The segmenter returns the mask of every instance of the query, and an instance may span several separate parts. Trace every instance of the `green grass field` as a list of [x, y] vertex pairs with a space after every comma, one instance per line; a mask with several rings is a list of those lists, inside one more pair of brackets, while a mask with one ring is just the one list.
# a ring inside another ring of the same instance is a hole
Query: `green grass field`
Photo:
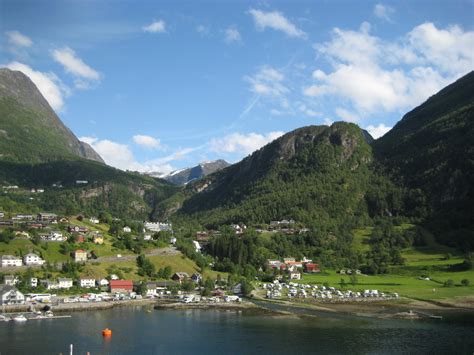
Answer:
[[[107, 269], [112, 266], [119, 268], [124, 274], [125, 278], [142, 279], [136, 274], [137, 270], [137, 266], [134, 260], [128, 260], [120, 261], [93, 263], [88, 263], [83, 270], [82, 275], [97, 278], [101, 278], [108, 275]], [[147, 257], [155, 266], [156, 270], [169, 266], [171, 267], [173, 273], [176, 272], [186, 272], [191, 276], [194, 272], [199, 272], [199, 269], [195, 263], [181, 254], [176, 255], [158, 255]], [[209, 278], [216, 279], [218, 274], [221, 274], [221, 278], [227, 278], [227, 273], [221, 273], [211, 270], [205, 270], [203, 274], [204, 278]], [[130, 272], [126, 272], [125, 269], [130, 269]]]
[[[451, 266], [462, 263], [463, 259], [454, 249], [436, 243], [431, 235], [426, 235], [427, 246], [408, 248], [402, 251], [402, 256], [405, 260], [404, 265], [394, 266], [389, 267], [389, 273], [382, 275], [357, 275], [357, 283], [352, 286], [349, 275], [340, 275], [334, 270], [325, 270], [320, 274], [304, 275], [300, 282], [321, 284], [326, 282], [335, 287], [340, 287], [341, 277], [345, 281], [347, 289], [355, 290], [376, 289], [388, 292], [396, 292], [400, 295], [410, 298], [425, 300], [439, 300], [457, 297], [474, 296], [474, 285], [467, 287], [461, 286], [461, 280], [467, 279], [474, 284], [474, 270], [464, 271], [450, 271]], [[370, 246], [367, 242], [371, 232], [371, 227], [355, 230], [353, 245], [357, 250], [365, 252], [370, 250]], [[454, 280], [455, 287], [443, 287], [444, 282], [449, 279]], [[420, 279], [421, 276], [430, 277], [429, 281]], [[402, 225], [401, 228], [408, 228], [412, 225]], [[447, 253], [452, 255], [449, 259], [445, 258]]]

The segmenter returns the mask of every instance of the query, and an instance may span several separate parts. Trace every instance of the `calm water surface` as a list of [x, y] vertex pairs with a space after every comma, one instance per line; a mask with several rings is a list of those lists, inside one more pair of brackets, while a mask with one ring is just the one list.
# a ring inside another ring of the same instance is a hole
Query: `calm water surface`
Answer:
[[[84, 354], [88, 351], [93, 354], [316, 354], [383, 354], [388, 353], [409, 354], [474, 354], [474, 324], [472, 314], [446, 318], [441, 321], [378, 320], [349, 316], [328, 316], [312, 317], [274, 316], [252, 312], [205, 310], [155, 310], [150, 313], [139, 307], [124, 307], [104, 311], [72, 313], [72, 318], [30, 321], [20, 324], [12, 322], [0, 323], [0, 354], [69, 354], [69, 344], [74, 344], [74, 354]], [[101, 330], [107, 327], [113, 329], [112, 339], [102, 339]]]

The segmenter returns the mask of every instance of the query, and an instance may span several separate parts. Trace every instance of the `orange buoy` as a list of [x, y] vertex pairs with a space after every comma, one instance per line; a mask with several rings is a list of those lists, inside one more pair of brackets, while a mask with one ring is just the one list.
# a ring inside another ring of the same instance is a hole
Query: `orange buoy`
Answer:
[[112, 330], [108, 328], [102, 330], [102, 334], [105, 338], [106, 337], [112, 336]]

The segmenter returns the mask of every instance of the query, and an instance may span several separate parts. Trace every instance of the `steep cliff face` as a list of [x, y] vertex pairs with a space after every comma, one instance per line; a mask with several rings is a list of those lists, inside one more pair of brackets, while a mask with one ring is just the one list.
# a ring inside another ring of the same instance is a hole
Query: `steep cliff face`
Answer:
[[1, 131], [0, 148], [0, 159], [5, 159], [10, 161], [33, 162], [49, 161], [66, 157], [78, 157], [103, 162], [100, 156], [87, 144], [79, 141], [75, 135], [64, 125], [34, 84], [28, 77], [21, 72], [2, 68], [0, 72], [0, 127]]

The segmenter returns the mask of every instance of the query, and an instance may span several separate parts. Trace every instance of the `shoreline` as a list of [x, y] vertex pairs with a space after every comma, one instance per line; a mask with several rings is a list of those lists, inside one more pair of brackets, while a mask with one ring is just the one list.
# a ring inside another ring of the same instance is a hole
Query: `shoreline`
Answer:
[[[238, 302], [227, 302], [211, 303], [205, 302], [187, 303], [165, 300], [148, 299], [83, 303], [68, 303], [36, 305], [37, 310], [45, 306], [50, 306], [53, 312], [59, 313], [104, 310], [117, 307], [140, 306], [148, 306], [156, 310], [175, 310], [200, 309], [255, 312], [279, 315], [308, 316], [317, 316], [318, 311], [327, 314], [357, 316], [384, 319], [396, 318], [407, 319], [415, 319], [434, 318], [441, 314], [464, 314], [474, 315], [474, 308], [457, 306], [450, 303], [431, 302], [401, 298], [397, 301], [357, 302], [330, 303], [278, 300], [270, 300], [258, 297], [248, 298]], [[28, 312], [30, 305], [12, 305], [5, 307], [5, 312], [10, 313]]]

